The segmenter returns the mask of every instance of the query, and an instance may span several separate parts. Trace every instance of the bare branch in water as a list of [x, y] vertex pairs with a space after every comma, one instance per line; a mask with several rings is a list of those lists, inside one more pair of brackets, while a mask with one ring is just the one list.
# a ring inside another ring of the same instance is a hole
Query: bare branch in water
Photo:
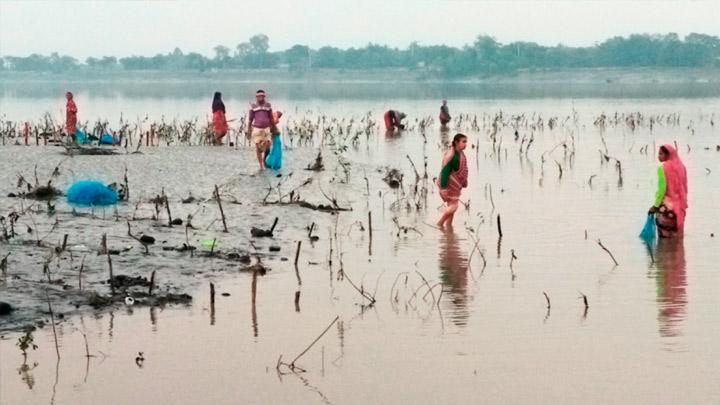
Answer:
[[607, 252], [610, 257], [613, 261], [615, 265], [616, 266], [620, 265], [619, 264], [612, 253], [603, 245], [600, 239], [599, 240], [598, 238], [597, 243], [605, 252]]

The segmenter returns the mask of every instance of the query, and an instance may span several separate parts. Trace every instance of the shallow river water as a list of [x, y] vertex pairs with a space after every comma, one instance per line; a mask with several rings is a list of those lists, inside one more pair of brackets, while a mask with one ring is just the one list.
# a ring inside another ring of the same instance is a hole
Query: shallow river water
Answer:
[[[19, 236], [0, 244], [0, 258], [10, 252], [6, 274], [0, 281], [0, 299], [18, 308], [10, 317], [0, 317], [0, 404], [265, 403], [643, 403], [717, 403], [720, 399], [720, 299], [714, 287], [720, 285], [720, 220], [720, 98], [449, 98], [452, 115], [470, 114], [447, 134], [433, 124], [422, 135], [414, 119], [438, 114], [436, 98], [299, 100], [287, 95], [270, 101], [285, 113], [283, 131], [303, 119], [360, 119], [368, 113], [379, 123], [388, 106], [408, 113], [412, 129], [389, 137], [376, 126], [353, 143], [332, 131], [303, 145], [286, 141], [282, 171], [258, 173], [254, 153], [249, 147], [160, 146], [140, 149], [142, 154], [66, 157], [59, 146], [0, 146], [0, 216], [34, 205], [35, 213], [21, 217]], [[688, 171], [690, 198], [685, 238], [648, 247], [637, 237], [655, 193], [658, 145], [676, 142]], [[120, 181], [127, 166], [131, 198], [114, 209], [74, 209], [61, 198], [55, 200], [55, 215], [46, 213], [46, 203], [5, 197], [16, 189], [18, 174], [33, 180], [34, 167], [43, 183], [61, 161], [60, 173], [52, 182], [62, 189], [78, 178]], [[159, 307], [117, 304], [99, 309], [76, 304], [79, 262], [84, 259], [84, 289], [107, 295], [107, 258], [96, 254], [103, 232], [110, 248], [129, 249], [113, 256], [114, 273], [147, 277], [156, 270], [158, 290], [191, 294], [192, 303]], [[120, 115], [186, 118], [205, 115], [210, 100], [100, 96], [79, 92], [80, 120], [104, 117], [115, 123]], [[451, 230], [434, 228], [442, 204], [432, 180], [438, 174], [444, 143], [458, 130], [468, 134], [469, 185]], [[259, 256], [270, 270], [265, 274], [239, 271], [244, 265], [205, 254], [162, 250], [162, 246], [215, 240], [220, 251], [236, 250]], [[58, 117], [63, 100], [17, 97], [4, 93], [0, 113], [10, 120], [38, 120], [46, 109]], [[330, 204], [323, 193], [348, 210], [333, 214], [293, 205], [263, 205], [263, 196], [283, 178], [282, 194], [310, 178], [312, 182], [298, 190], [303, 199], [314, 204]], [[512, 115], [543, 116], [544, 130], [521, 124], [516, 141], [512, 126], [501, 126], [493, 145], [491, 119], [501, 112], [507, 123]], [[51, 277], [62, 282], [48, 284], [42, 268], [48, 249], [34, 244], [38, 235], [54, 246], [67, 233], [71, 252], [50, 263]], [[193, 217], [194, 230], [168, 226], [165, 212], [155, 221], [152, 199], [164, 189], [175, 218]], [[601, 113], [611, 116], [641, 112], [645, 122], [633, 131], [623, 120], [602, 130], [593, 123]], [[24, 325], [45, 322], [32, 333], [37, 348], [23, 356], [17, 344]], [[147, 253], [127, 235], [127, 217], [135, 232], [153, 235], [158, 242]], [[402, 189], [392, 189], [382, 180], [387, 166], [403, 172]], [[219, 184], [229, 233], [224, 232], [212, 191]], [[251, 238], [250, 227], [268, 228], [278, 216], [274, 238]], [[302, 352], [330, 325], [329, 330], [295, 363], [306, 372], [292, 372], [286, 365]], [[414, 198], [415, 176], [410, 160], [416, 165], [428, 195]], [[320, 149], [324, 152], [325, 171], [304, 171]], [[229, 97], [228, 117], [237, 117], [246, 104]], [[622, 162], [622, 181], [612, 161], [604, 164], [599, 149]], [[58, 350], [55, 345], [46, 296], [53, 303]], [[527, 153], [521, 139], [533, 133], [534, 141]], [[649, 116], [664, 117], [650, 131]], [[669, 114], [680, 114], [677, 125], [665, 121]], [[293, 264], [298, 240], [301, 244], [297, 270]], [[547, 125], [551, 116], [559, 118], [553, 130]], [[619, 265], [597, 244], [600, 239]], [[190, 193], [199, 201], [181, 204]], [[211, 304], [209, 282], [217, 291]], [[428, 181], [422, 179], [426, 157]], [[372, 211], [372, 237], [367, 214]], [[499, 215], [503, 236], [497, 236]], [[347, 175], [338, 162], [348, 163]], [[477, 116], [478, 128], [469, 124]]]

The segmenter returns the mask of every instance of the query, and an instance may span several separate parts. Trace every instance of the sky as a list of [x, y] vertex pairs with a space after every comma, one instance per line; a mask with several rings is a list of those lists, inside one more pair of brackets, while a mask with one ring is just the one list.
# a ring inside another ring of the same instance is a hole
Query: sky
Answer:
[[588, 46], [613, 36], [635, 33], [678, 33], [681, 37], [691, 32], [720, 35], [720, 0], [704, 1], [576, 1], [572, 0], [560, 1], [366, 0], [301, 0], [205, 1], [169, 0], [140, 1], [0, 0], [0, 55], [25, 56], [34, 53], [46, 54], [57, 52], [84, 60], [88, 56], [106, 56], [151, 55], [170, 52], [177, 46], [185, 52], [197, 52], [210, 56], [216, 44], [232, 47], [258, 33], [269, 35], [271, 51], [284, 50], [295, 44], [309, 45], [314, 48], [326, 45], [344, 48], [364, 46], [370, 42], [405, 48], [412, 40], [424, 45], [441, 44], [460, 46], [471, 43], [478, 34], [487, 34], [504, 43], [521, 40], [548, 45]]

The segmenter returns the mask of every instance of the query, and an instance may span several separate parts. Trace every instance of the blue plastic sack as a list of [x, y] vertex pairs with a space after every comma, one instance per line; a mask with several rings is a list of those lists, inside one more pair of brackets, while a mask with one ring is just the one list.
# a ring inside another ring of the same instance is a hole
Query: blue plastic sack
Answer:
[[113, 144], [113, 136], [107, 133], [102, 135], [99, 142], [100, 144], [111, 145]]
[[271, 149], [269, 153], [265, 159], [265, 166], [276, 171], [282, 167], [282, 144], [280, 135], [274, 135], [272, 144]]
[[85, 133], [78, 129], [76, 129], [75, 138], [76, 143], [79, 144], [85, 144], [87, 141], [87, 137]]
[[118, 195], [116, 191], [98, 181], [84, 180], [73, 183], [66, 193], [66, 196], [69, 203], [88, 206], [99, 206], [116, 204], [118, 200]]
[[655, 239], [656, 235], [656, 226], [654, 214], [648, 214], [645, 223], [639, 236], [648, 244], [652, 243]]

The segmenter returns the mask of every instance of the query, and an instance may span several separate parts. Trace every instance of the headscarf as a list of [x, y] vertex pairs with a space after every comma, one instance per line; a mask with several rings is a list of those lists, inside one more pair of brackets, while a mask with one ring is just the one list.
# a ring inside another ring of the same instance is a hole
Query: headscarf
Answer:
[[662, 164], [666, 182], [666, 198], [669, 198], [672, 205], [672, 210], [676, 213], [678, 232], [682, 236], [684, 227], [685, 213], [688, 206], [687, 201], [687, 196], [688, 190], [686, 169], [678, 154], [677, 150], [671, 144], [666, 144], [662, 146], [667, 152], [668, 157]]
[[224, 113], [226, 112], [224, 103], [223, 102], [221, 98], [221, 93], [219, 92], [215, 92], [214, 95], [212, 106], [212, 111], [213, 113], [219, 110], [223, 112]]

